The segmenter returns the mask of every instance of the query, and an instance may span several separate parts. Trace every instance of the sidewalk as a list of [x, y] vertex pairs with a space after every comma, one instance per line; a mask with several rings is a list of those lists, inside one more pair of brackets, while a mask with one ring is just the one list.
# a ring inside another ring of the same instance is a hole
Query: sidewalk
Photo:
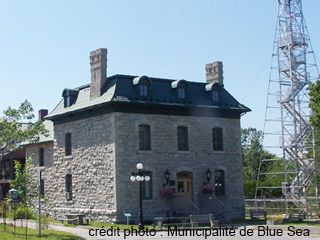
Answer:
[[[50, 223], [49, 229], [54, 230], [72, 233], [84, 239], [92, 240], [120, 240], [124, 239], [131, 240], [145, 239], [156, 240], [169, 240], [173, 239], [182, 240], [188, 239], [189, 240], [202, 240], [206, 239], [203, 233], [198, 235], [194, 235], [190, 236], [190, 234], [185, 235], [187, 229], [181, 229], [177, 234], [173, 236], [167, 231], [157, 231], [149, 232], [151, 235], [146, 236], [146, 232], [144, 236], [137, 236], [128, 232], [121, 231], [117, 232], [102, 228], [93, 228], [85, 226], [66, 227], [58, 223]], [[276, 225], [270, 226], [264, 225], [260, 228], [265, 228], [264, 232], [258, 229], [258, 226], [243, 226], [235, 230], [235, 236], [231, 236], [227, 234], [221, 234], [221, 230], [219, 236], [208, 236], [207, 239], [215, 239], [228, 240], [241, 239], [266, 240], [305, 239], [320, 240], [320, 227], [310, 226], [295, 226], [295, 231], [288, 231], [289, 226], [281, 225]], [[37, 222], [30, 220], [28, 222], [28, 227], [36, 229], [37, 227]], [[240, 234], [241, 230], [243, 234], [244, 228], [247, 231], [253, 230], [252, 236], [244, 236]], [[301, 236], [290, 236], [288, 233], [292, 235], [294, 232], [298, 233], [297, 228], [301, 229]], [[282, 231], [282, 235], [270, 236], [278, 229]], [[308, 237], [302, 236], [306, 229], [310, 231], [310, 236]], [[13, 224], [14, 220], [6, 219], [7, 224]], [[21, 226], [21, 220], [16, 220], [16, 226]], [[23, 219], [23, 226], [24, 228], [27, 222]], [[4, 223], [1, 217], [0, 223]], [[144, 234], [143, 230], [140, 234]]]

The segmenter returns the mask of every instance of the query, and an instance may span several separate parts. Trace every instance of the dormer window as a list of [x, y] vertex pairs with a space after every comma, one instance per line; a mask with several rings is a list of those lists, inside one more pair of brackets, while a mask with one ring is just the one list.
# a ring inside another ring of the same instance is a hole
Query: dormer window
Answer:
[[133, 79], [133, 85], [137, 87], [136, 88], [138, 92], [139, 95], [144, 97], [149, 95], [150, 87], [152, 85], [152, 81], [146, 76], [140, 76], [142, 77], [137, 77]]
[[64, 99], [64, 107], [67, 107], [71, 106], [71, 99], [70, 98], [72, 97], [69, 96], [65, 96]]
[[140, 90], [140, 96], [147, 96], [148, 94], [148, 86], [144, 84], [143, 84], [139, 86]]
[[212, 93], [212, 100], [216, 102], [219, 101], [219, 91], [213, 90]]
[[171, 84], [171, 88], [174, 89], [175, 89], [178, 99], [182, 99], [182, 100], [186, 99], [186, 89], [188, 88], [188, 84], [187, 81], [182, 79], [182, 80], [173, 81]]
[[178, 88], [178, 98], [181, 99], [185, 99], [185, 88]]
[[63, 95], [64, 101], [64, 107], [68, 107], [72, 106], [76, 102], [78, 95], [79, 90], [73, 89], [65, 89], [63, 92], [62, 97]]
[[213, 102], [213, 104], [217, 104], [221, 101], [221, 97], [220, 95], [222, 91], [222, 88], [220, 84], [216, 83], [209, 83], [211, 84], [207, 84], [205, 87], [206, 92], [210, 93], [211, 95], [211, 99]]

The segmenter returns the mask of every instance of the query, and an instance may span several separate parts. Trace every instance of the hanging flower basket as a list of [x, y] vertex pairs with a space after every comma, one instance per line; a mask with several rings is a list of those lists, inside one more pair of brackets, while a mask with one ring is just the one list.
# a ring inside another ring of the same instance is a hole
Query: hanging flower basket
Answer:
[[205, 194], [213, 194], [215, 191], [216, 190], [212, 187], [207, 187], [203, 188], [203, 189], [202, 193]]
[[160, 197], [164, 199], [171, 198], [174, 196], [174, 192], [173, 189], [169, 188], [165, 188], [161, 190], [160, 193]]

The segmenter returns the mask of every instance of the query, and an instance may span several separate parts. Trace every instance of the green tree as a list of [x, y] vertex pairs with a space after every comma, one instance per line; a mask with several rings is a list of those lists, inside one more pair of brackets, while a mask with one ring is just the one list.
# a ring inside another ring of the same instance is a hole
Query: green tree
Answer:
[[41, 120], [34, 122], [34, 115], [32, 105], [26, 100], [16, 109], [9, 107], [4, 111], [4, 117], [0, 119], [0, 149], [3, 155], [6, 151], [10, 151], [15, 150], [19, 148], [19, 143], [26, 141], [30, 143], [35, 143], [39, 141], [40, 135], [48, 136], [48, 132], [45, 128]]
[[[310, 100], [309, 106], [312, 112], [310, 119], [310, 121], [314, 129], [315, 136], [316, 156], [317, 157], [319, 157], [320, 151], [318, 145], [319, 147], [320, 141], [320, 82], [318, 79], [315, 83], [311, 83], [308, 88], [309, 92]], [[313, 157], [313, 150], [311, 147], [308, 154], [308, 157]], [[308, 133], [311, 135], [312, 133], [313, 132]]]
[[275, 157], [275, 155], [263, 149], [263, 132], [254, 128], [245, 128], [241, 130], [241, 140], [243, 159], [243, 172], [244, 190], [246, 198], [251, 198], [255, 196], [255, 192], [260, 162], [261, 159], [271, 159]]
[[[24, 142], [35, 143], [39, 141], [41, 135], [48, 136], [48, 132], [45, 128], [41, 120], [37, 121], [34, 121], [33, 106], [26, 100], [16, 109], [9, 107], [4, 112], [4, 117], [0, 119], [0, 161], [7, 152], [14, 151], [20, 148], [20, 143]], [[11, 187], [17, 189], [19, 198], [21, 199], [23, 204], [22, 209], [25, 207], [28, 214], [28, 206], [32, 206], [32, 201], [36, 196], [37, 188], [31, 173], [32, 161], [30, 156], [24, 167], [23, 167], [19, 161], [15, 161], [15, 179], [11, 181]], [[26, 237], [27, 235], [27, 223], [26, 225]]]
[[26, 206], [33, 206], [33, 204], [32, 200], [36, 198], [38, 195], [38, 190], [36, 182], [32, 175], [32, 171], [31, 170], [33, 167], [32, 163], [32, 159], [30, 156], [26, 161], [26, 163], [23, 167], [22, 164], [18, 161], [14, 160], [15, 175], [15, 179], [12, 180], [10, 184], [11, 188], [15, 188], [18, 192], [18, 196]]
[[[34, 122], [34, 115], [32, 105], [26, 100], [16, 109], [9, 107], [4, 111], [4, 117], [0, 121], [0, 139], [1, 153], [0, 160], [6, 152], [13, 151], [19, 149], [22, 142], [35, 143], [39, 141], [40, 135], [48, 136], [48, 132], [45, 128], [41, 120]], [[30, 189], [36, 189], [33, 184], [32, 179], [31, 173], [29, 171], [32, 166], [31, 162], [32, 160], [31, 155], [26, 163], [24, 168], [19, 161], [15, 161], [15, 179], [11, 183], [11, 187], [17, 188], [19, 197], [24, 200], [25, 203], [28, 204], [27, 198], [35, 196]]]
[[312, 112], [312, 114], [310, 118], [310, 121], [315, 128], [319, 128], [320, 126], [320, 82], [318, 79], [315, 83], [311, 83], [308, 89], [309, 89], [309, 93], [310, 99], [309, 107], [311, 108]]

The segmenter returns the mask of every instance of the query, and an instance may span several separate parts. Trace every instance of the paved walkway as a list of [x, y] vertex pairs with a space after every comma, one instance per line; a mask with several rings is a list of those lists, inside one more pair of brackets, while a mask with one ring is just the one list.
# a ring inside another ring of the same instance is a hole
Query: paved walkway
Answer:
[[[221, 227], [221, 229], [213, 230], [212, 229], [192, 230], [181, 229], [176, 232], [174, 230], [170, 231], [139, 231], [118, 231], [113, 228], [113, 231], [102, 228], [92, 228], [84, 226], [70, 227], [66, 227], [61, 224], [50, 224], [50, 229], [72, 233], [84, 239], [103, 240], [120, 240], [124, 239], [131, 240], [146, 239], [153, 240], [169, 240], [173, 239], [194, 240], [215, 239], [227, 240], [242, 239], [265, 240], [273, 240], [305, 239], [320, 240], [320, 227], [308, 226], [295, 226], [294, 227], [279, 225], [271, 226], [250, 226], [240, 227], [233, 232]], [[37, 222], [29, 220], [28, 223], [28, 227], [33, 228], [37, 228]], [[16, 226], [21, 226], [21, 220], [16, 220]], [[7, 219], [7, 223], [13, 224], [13, 221]], [[25, 227], [26, 222], [24, 219], [23, 226]], [[303, 236], [309, 232], [310, 236]], [[0, 223], [4, 223], [1, 217]], [[297, 236], [298, 233], [301, 236]], [[211, 235], [206, 237], [205, 235]]]

